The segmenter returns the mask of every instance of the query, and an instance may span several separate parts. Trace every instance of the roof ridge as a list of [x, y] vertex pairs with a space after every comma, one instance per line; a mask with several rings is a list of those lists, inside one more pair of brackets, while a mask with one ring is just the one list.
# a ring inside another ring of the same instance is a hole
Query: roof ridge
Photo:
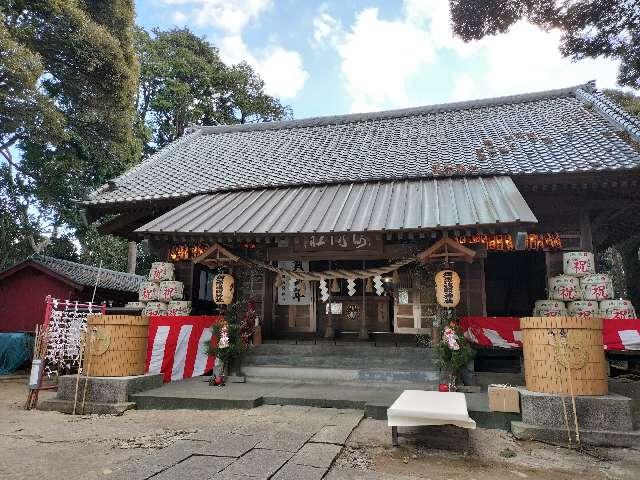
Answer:
[[146, 277], [134, 273], [124, 272], [116, 270], [106, 268], [102, 268], [97, 266], [72, 261], [51, 256], [34, 254], [31, 258], [36, 261], [41, 263], [45, 263], [49, 260], [60, 263], [67, 264], [74, 266], [94, 270], [97, 274], [98, 270], [102, 273], [110, 273], [132, 277], [139, 277], [144, 279]]
[[591, 90], [595, 88], [595, 82], [591, 81], [582, 84], [561, 88], [521, 94], [493, 97], [456, 102], [451, 102], [414, 107], [371, 112], [312, 117], [300, 119], [243, 124], [208, 126], [193, 126], [193, 131], [201, 135], [268, 130], [275, 130], [355, 123], [367, 121], [389, 119], [450, 111], [480, 108], [508, 104], [522, 103], [550, 98], [560, 97], [575, 94], [577, 90]]
[[629, 133], [635, 140], [640, 142], [640, 117], [632, 115], [623, 108], [612, 98], [608, 96], [603, 92], [595, 90], [590, 92], [583, 90], [576, 91], [576, 97], [584, 102], [591, 103], [601, 115], [619, 128]]

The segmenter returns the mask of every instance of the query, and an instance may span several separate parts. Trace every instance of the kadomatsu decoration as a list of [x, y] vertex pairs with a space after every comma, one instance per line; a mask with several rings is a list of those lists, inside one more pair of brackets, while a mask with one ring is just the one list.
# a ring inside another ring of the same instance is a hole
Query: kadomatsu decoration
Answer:
[[475, 357], [475, 351], [464, 337], [460, 328], [454, 319], [445, 324], [441, 331], [440, 340], [436, 346], [436, 351], [437, 355], [436, 364], [449, 375], [449, 386], [450, 390], [455, 390], [456, 383], [466, 365]]
[[237, 359], [247, 350], [255, 328], [256, 318], [256, 312], [252, 302], [239, 301], [228, 306], [223, 320], [218, 322], [212, 326], [212, 337], [217, 339], [217, 344], [208, 344], [208, 355], [214, 356], [222, 362], [225, 377], [229, 371], [231, 364]]

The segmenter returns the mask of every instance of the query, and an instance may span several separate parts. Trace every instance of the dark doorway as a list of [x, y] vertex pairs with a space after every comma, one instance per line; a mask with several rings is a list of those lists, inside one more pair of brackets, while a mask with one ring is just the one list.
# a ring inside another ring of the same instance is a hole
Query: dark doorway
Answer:
[[546, 265], [544, 252], [489, 252], [485, 264], [487, 316], [514, 316], [518, 317], [531, 315], [535, 301], [546, 298]]

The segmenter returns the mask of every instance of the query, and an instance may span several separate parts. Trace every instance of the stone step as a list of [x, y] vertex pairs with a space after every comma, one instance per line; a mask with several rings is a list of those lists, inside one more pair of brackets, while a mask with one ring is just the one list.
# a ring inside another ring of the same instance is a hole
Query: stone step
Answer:
[[355, 385], [378, 385], [382, 386], [397, 385], [402, 385], [405, 389], [412, 388], [431, 389], [437, 387], [439, 380], [439, 374], [437, 370], [419, 369], [383, 369], [369, 368], [363, 369], [304, 367], [295, 367], [279, 365], [267, 365], [255, 366], [250, 365], [242, 367], [242, 371], [248, 380], [253, 382], [260, 381], [271, 382], [275, 381]]
[[434, 354], [433, 349], [416, 347], [394, 346], [377, 346], [369, 344], [350, 344], [338, 345], [322, 343], [314, 344], [264, 344], [252, 347], [247, 354], [268, 355], [299, 355], [304, 356], [325, 355], [334, 356], [332, 355], [352, 356], [360, 358], [372, 357], [403, 358], [433, 358]]
[[329, 355], [302, 356], [296, 355], [261, 355], [255, 354], [243, 356], [242, 365], [284, 365], [306, 367], [360, 368], [364, 367], [368, 368], [407, 369], [433, 369], [433, 363], [431, 359], [425, 358], [411, 358], [380, 356], [372, 356], [364, 358], [355, 356]]

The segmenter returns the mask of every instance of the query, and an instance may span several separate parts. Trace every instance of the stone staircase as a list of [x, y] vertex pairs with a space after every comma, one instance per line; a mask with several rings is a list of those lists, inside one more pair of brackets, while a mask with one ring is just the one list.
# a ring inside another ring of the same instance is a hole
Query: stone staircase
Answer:
[[307, 343], [267, 343], [254, 347], [243, 357], [242, 370], [249, 382], [289, 382], [377, 386], [425, 389], [436, 388], [439, 381], [438, 369], [433, 364], [434, 355], [431, 349], [411, 346], [383, 346], [366, 343], [345, 342], [336, 344], [331, 342]]

